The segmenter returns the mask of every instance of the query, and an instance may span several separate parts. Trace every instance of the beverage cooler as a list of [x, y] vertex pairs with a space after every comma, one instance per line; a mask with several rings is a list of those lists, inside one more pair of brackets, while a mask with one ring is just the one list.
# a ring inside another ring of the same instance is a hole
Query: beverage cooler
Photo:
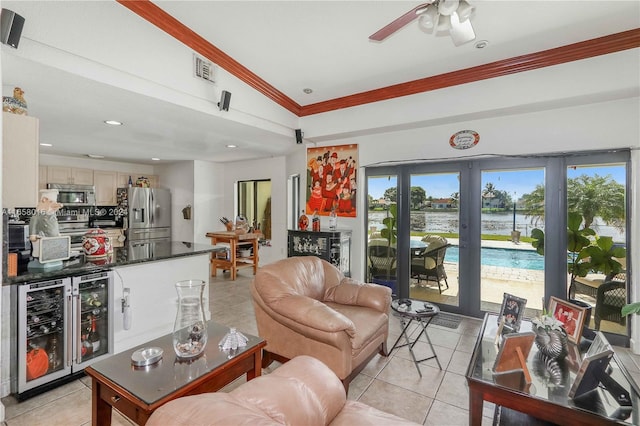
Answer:
[[114, 311], [111, 302], [113, 279], [111, 270], [81, 276], [29, 283], [18, 287], [17, 302], [17, 349], [11, 352], [18, 358], [11, 364], [16, 367], [17, 387], [15, 392], [19, 398], [33, 395], [74, 377], [87, 366], [113, 352], [113, 323], [112, 318]]

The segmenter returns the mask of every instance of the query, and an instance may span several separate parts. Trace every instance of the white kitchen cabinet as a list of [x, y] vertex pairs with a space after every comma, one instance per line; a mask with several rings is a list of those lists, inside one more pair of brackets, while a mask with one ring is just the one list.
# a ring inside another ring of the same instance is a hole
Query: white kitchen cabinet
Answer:
[[109, 171], [94, 170], [93, 175], [93, 183], [95, 187], [96, 205], [116, 205], [116, 200], [117, 176], [117, 172]]
[[36, 207], [38, 198], [39, 172], [39, 120], [33, 117], [3, 112], [2, 171], [3, 184], [2, 195], [2, 208], [29, 207]]
[[47, 183], [69, 184], [88, 185], [93, 185], [94, 181], [93, 170], [91, 169], [67, 167], [65, 166], [48, 166], [47, 173]]
[[40, 190], [45, 189], [46, 189], [47, 179], [47, 166], [41, 165], [39, 167], [39, 175], [38, 173], [39, 179], [39, 185], [38, 185]]
[[117, 179], [117, 187], [119, 188], [128, 186], [129, 177], [131, 177], [132, 182], [133, 186], [136, 186], [136, 182], [137, 178], [143, 176], [148, 178], [150, 183], [150, 187], [154, 188], [158, 187], [158, 176], [154, 175], [143, 174], [135, 172], [127, 173], [119, 172]]

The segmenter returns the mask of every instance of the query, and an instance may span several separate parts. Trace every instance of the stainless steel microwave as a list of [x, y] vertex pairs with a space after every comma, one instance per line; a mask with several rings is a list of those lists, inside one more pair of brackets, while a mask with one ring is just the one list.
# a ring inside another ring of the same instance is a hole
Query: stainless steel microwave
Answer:
[[82, 185], [60, 184], [51, 183], [47, 184], [47, 189], [54, 189], [58, 190], [58, 194], [57, 201], [65, 206], [95, 206], [96, 202], [95, 197], [95, 187], [91, 185]]

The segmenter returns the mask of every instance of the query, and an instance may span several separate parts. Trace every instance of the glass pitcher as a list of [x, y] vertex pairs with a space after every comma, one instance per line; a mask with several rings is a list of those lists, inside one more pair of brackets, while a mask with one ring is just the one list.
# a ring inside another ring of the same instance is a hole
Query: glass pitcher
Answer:
[[206, 321], [204, 313], [203, 298], [203, 294], [205, 287], [205, 282], [201, 280], [185, 280], [176, 283], [176, 289], [179, 297], [177, 314], [174, 326], [173, 337], [173, 347], [178, 357], [185, 359], [194, 358], [201, 354], [206, 346], [208, 334], [206, 328]]

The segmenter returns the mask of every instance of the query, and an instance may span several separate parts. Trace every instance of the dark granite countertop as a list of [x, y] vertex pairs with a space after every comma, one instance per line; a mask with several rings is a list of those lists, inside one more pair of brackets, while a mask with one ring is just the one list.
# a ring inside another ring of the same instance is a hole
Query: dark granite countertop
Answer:
[[88, 273], [111, 269], [115, 267], [196, 255], [204, 254], [225, 249], [223, 247], [185, 242], [165, 241], [158, 242], [146, 241], [129, 242], [124, 247], [114, 248], [114, 253], [104, 258], [94, 259], [88, 259], [83, 255], [64, 261], [62, 268], [53, 270], [39, 271], [28, 271], [21, 273], [14, 277], [4, 277], [2, 285], [10, 285], [54, 278], [80, 275]]

